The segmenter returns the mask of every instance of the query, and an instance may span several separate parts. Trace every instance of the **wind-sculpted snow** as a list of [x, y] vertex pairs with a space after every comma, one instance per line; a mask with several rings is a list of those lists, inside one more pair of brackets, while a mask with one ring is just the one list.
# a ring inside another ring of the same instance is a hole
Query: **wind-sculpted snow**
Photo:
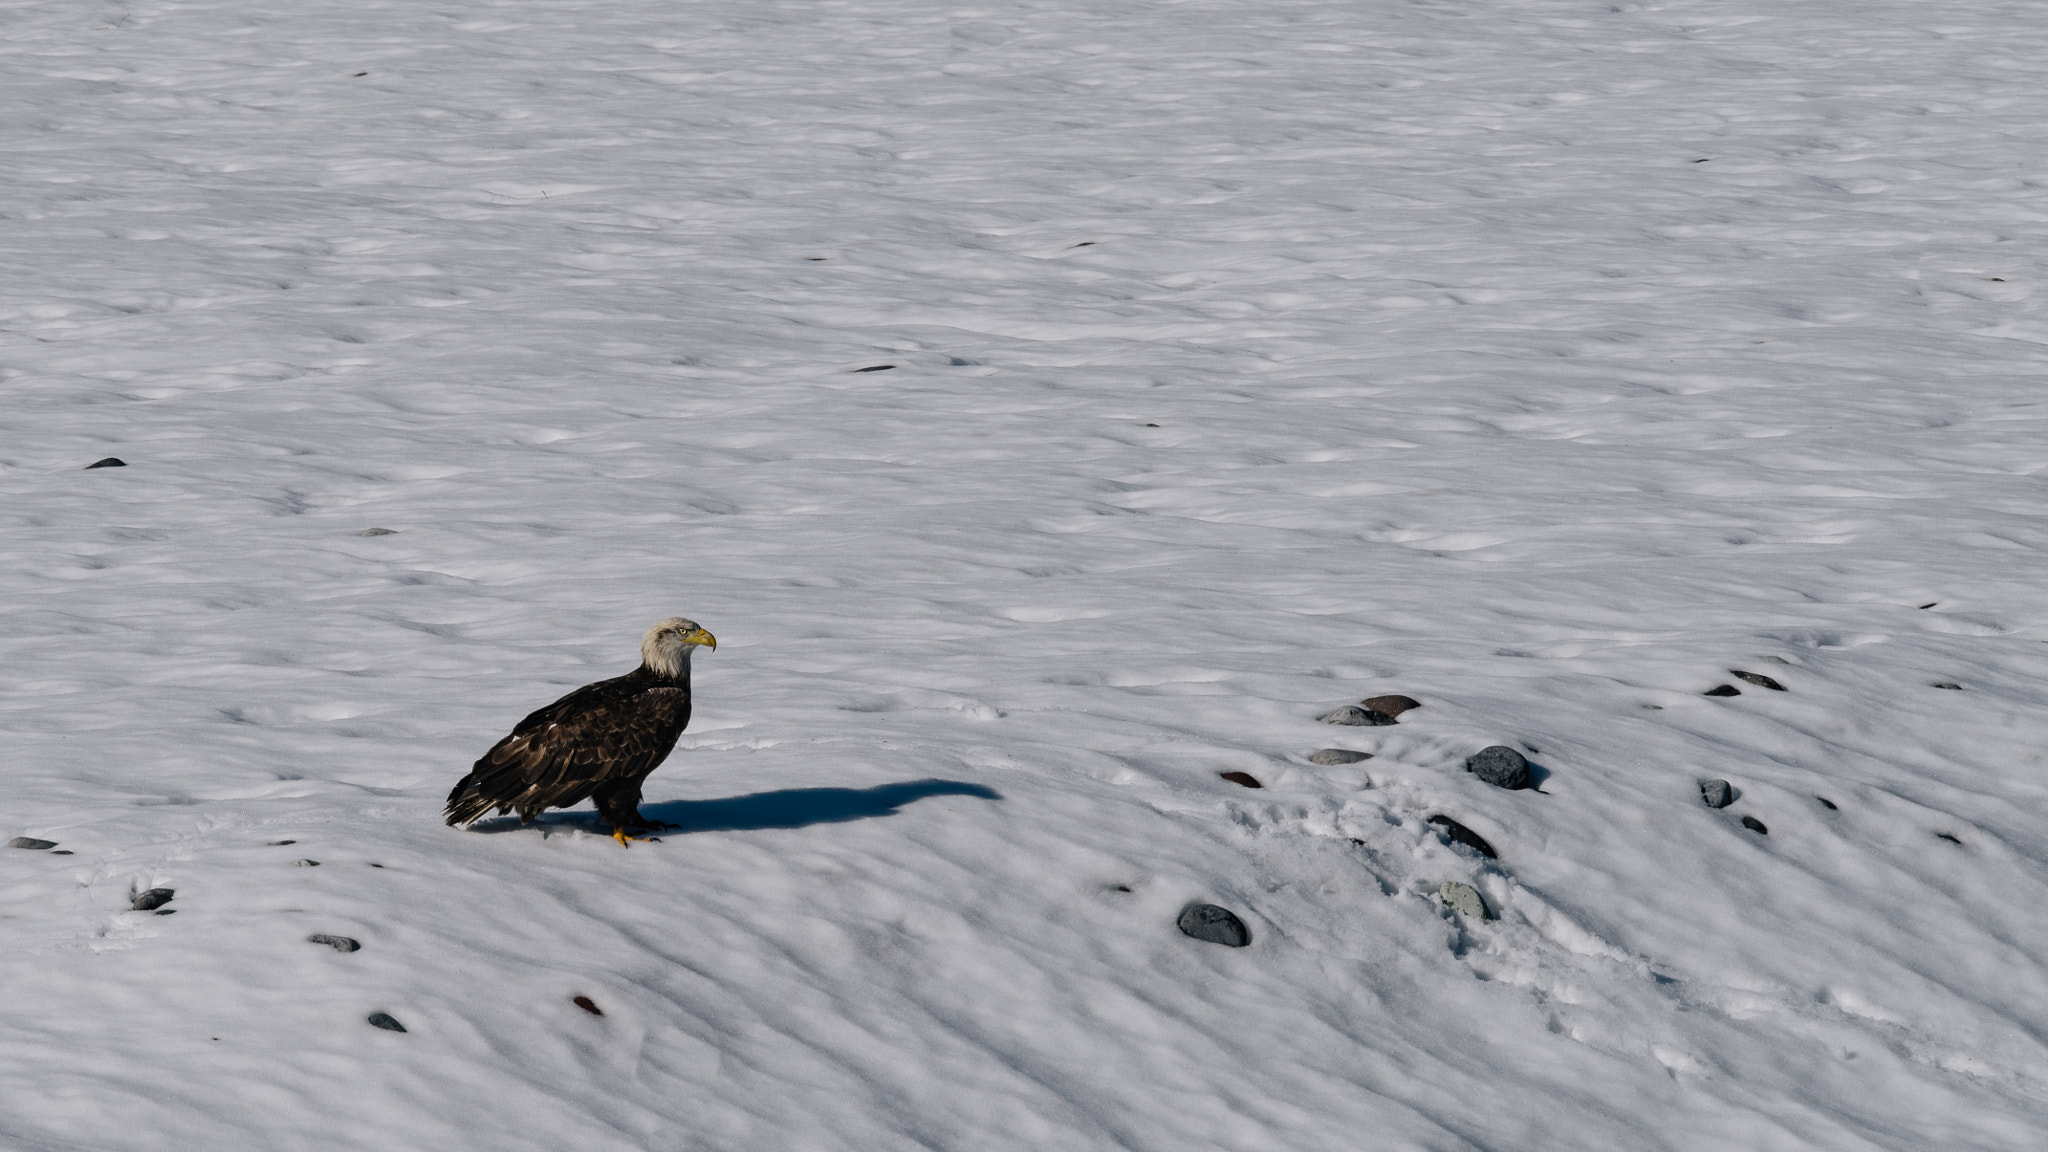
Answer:
[[[0, 853], [0, 1145], [43, 1151], [1148, 1149], [1997, 1150], [2036, 1147], [2048, 1132], [2048, 636], [2041, 130], [2048, 114], [2048, 18], [2000, 3], [1102, 0], [1094, 5], [460, 0], [442, 4], [15, 3], [0, 11], [0, 781], [0, 832], [58, 844]], [[586, 809], [453, 831], [437, 818], [446, 789], [514, 720], [575, 686], [628, 670], [642, 629], [684, 612], [721, 638], [695, 665], [696, 717], [644, 802], [681, 829], [622, 851]], [[1190, 903], [1228, 908], [1252, 943], [1225, 949], [1175, 928]], [[1502, 791], [1463, 769], [1491, 744], [1528, 756], [1532, 788]], [[1316, 717], [1393, 692], [1422, 702], [1386, 727], [1330, 727]], [[1451, 912], [1445, 882], [1471, 885], [1495, 920]], [[1470, 830], [1498, 859], [1448, 841], [1434, 815]], [[1371, 760], [1311, 765], [1333, 743]]]

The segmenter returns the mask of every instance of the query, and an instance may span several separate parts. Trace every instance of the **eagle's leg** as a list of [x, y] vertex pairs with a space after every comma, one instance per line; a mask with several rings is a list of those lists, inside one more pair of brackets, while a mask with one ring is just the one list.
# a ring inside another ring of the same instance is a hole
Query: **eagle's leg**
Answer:
[[626, 847], [629, 841], [650, 839], [646, 836], [632, 834], [650, 832], [673, 826], [644, 819], [637, 810], [640, 797], [639, 779], [620, 782], [595, 793], [593, 797], [601, 817], [613, 827], [613, 838]]

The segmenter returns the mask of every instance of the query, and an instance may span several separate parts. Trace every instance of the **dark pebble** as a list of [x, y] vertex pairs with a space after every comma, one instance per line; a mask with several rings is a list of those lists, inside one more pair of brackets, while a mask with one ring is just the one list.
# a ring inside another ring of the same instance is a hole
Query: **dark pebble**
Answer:
[[1257, 789], [1262, 788], [1262, 784], [1255, 778], [1249, 774], [1241, 771], [1226, 771], [1219, 773], [1221, 778], [1248, 788]]
[[1959, 838], [1949, 833], [1943, 832], [1937, 832], [1937, 837], [1958, 845], [1962, 843]]
[[1406, 695], [1382, 695], [1361, 700], [1361, 706], [1370, 710], [1397, 717], [1405, 711], [1421, 707], [1421, 703]]
[[70, 855], [75, 854], [70, 850], [57, 849], [50, 854], [55, 855]]
[[127, 466], [124, 461], [116, 457], [106, 457], [86, 466], [85, 470], [115, 467], [123, 467]]
[[388, 535], [397, 534], [395, 530], [379, 527], [374, 527], [361, 531], [355, 534], [361, 537], [376, 537]]
[[1441, 827], [1447, 837], [1451, 842], [1464, 845], [1473, 849], [1488, 859], [1498, 859], [1496, 851], [1479, 835], [1460, 823], [1444, 815], [1432, 815], [1426, 820], [1429, 824]]
[[1740, 690], [1731, 685], [1721, 685], [1707, 691], [1703, 694], [1710, 697], [1732, 697], [1741, 695]]
[[1309, 757], [1310, 762], [1320, 765], [1330, 766], [1356, 763], [1371, 759], [1374, 754], [1334, 748], [1325, 748], [1312, 753]]
[[1764, 823], [1752, 816], [1743, 816], [1741, 820], [1742, 825], [1749, 830], [1762, 834], [1768, 834], [1768, 830]]
[[1194, 903], [1183, 909], [1177, 921], [1179, 929], [1186, 935], [1199, 940], [1221, 944], [1232, 947], [1243, 947], [1250, 943], [1249, 931], [1239, 918], [1227, 909], [1212, 904]]
[[29, 837], [18, 837], [9, 841], [8, 847], [17, 849], [40, 850], [45, 850], [57, 847], [55, 842]]
[[1385, 726], [1397, 724], [1397, 719], [1382, 712], [1368, 709], [1355, 705], [1348, 705], [1317, 718], [1322, 722], [1329, 724], [1352, 726]]
[[1962, 690], [1961, 685], [1951, 682], [1941, 681], [1943, 682], [1935, 682], [1931, 685], [1937, 689], [1954, 690]]
[[1518, 751], [1504, 746], [1493, 746], [1482, 750], [1466, 760], [1466, 769], [1488, 784], [1511, 790], [1528, 787], [1530, 779], [1529, 763]]
[[171, 901], [175, 890], [167, 888], [152, 888], [134, 897], [131, 903], [131, 909], [139, 911], [152, 911]]
[[590, 997], [580, 995], [572, 998], [572, 1003], [590, 1014], [601, 1017], [605, 1014], [594, 1002]]
[[1816, 796], [1815, 799], [1830, 811], [1837, 810], [1837, 805], [1831, 801], [1823, 797]]
[[268, 846], [286, 846], [295, 844], [296, 840], [286, 839], [270, 842]]
[[858, 373], [867, 373], [891, 370], [895, 369], [896, 366], [892, 364], [884, 364], [860, 368], [854, 371]]
[[403, 1033], [408, 1031], [403, 1025], [388, 1013], [376, 1012], [367, 1017], [367, 1022], [373, 1026], [384, 1030]]
[[294, 861], [294, 866], [305, 867], [315, 867], [319, 866], [319, 862], [311, 859], [301, 859]]
[[1730, 670], [1731, 674], [1744, 681], [1774, 691], [1785, 691], [1784, 687], [1769, 676], [1740, 670]]
[[1710, 780], [1699, 783], [1699, 787], [1703, 802], [1710, 808], [1719, 809], [1727, 807], [1734, 800], [1734, 790], [1726, 780]]
[[343, 936], [320, 933], [307, 936], [307, 941], [328, 946], [339, 952], [350, 953], [357, 951], [361, 946], [357, 940]]

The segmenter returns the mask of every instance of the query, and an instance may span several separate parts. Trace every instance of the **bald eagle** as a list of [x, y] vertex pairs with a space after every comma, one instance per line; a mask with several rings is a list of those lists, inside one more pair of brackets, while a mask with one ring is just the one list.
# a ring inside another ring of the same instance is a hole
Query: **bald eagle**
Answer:
[[630, 673], [584, 686], [526, 717], [480, 759], [449, 794], [445, 815], [449, 826], [475, 821], [494, 808], [501, 814], [516, 809], [524, 826], [549, 807], [570, 807], [590, 797], [622, 846], [658, 826], [638, 814], [642, 781], [667, 757], [687, 723], [691, 712], [690, 656], [694, 646], [716, 647], [715, 638], [691, 620], [671, 616], [647, 630], [641, 644], [643, 663]]

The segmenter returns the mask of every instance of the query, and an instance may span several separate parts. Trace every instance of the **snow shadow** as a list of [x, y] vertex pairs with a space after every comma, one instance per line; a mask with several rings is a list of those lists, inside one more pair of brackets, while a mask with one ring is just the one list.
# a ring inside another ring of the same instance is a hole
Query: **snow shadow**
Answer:
[[961, 781], [930, 778], [880, 785], [865, 789], [835, 788], [791, 789], [711, 800], [643, 803], [639, 809], [643, 817], [679, 826], [675, 833], [798, 828], [816, 824], [840, 822], [892, 815], [905, 805], [933, 796], [960, 795], [1000, 801], [1002, 795], [990, 787]]

